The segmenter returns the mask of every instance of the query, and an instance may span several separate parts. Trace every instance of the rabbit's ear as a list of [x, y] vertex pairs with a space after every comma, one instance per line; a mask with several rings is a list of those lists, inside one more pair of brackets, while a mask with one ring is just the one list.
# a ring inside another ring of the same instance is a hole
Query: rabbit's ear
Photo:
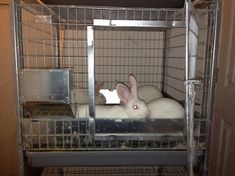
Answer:
[[129, 88], [125, 85], [121, 83], [118, 83], [116, 86], [116, 88], [118, 96], [123, 103], [125, 104], [129, 103], [128, 102], [132, 97], [130, 93]]
[[106, 82], [99, 82], [99, 84], [96, 80], [95, 82], [95, 94], [98, 95], [100, 90], [102, 89], [105, 83]]
[[137, 98], [137, 83], [136, 78], [132, 75], [130, 75], [129, 78], [130, 87], [131, 95], [136, 98]]

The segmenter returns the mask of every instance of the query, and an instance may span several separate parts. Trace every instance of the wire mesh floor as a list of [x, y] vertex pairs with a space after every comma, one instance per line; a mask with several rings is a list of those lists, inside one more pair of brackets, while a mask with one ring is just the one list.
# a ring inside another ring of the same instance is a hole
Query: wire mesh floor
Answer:
[[169, 166], [165, 167], [153, 166], [123, 166], [119, 167], [49, 167], [44, 169], [41, 175], [42, 176], [81, 176], [101, 176], [99, 175], [106, 176], [185, 176], [186, 171], [185, 167], [179, 167]]

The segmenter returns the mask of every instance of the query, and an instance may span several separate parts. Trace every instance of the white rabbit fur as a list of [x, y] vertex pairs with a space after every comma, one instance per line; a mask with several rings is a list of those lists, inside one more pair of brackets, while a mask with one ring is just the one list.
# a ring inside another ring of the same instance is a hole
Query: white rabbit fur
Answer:
[[[116, 86], [117, 93], [123, 104], [119, 105], [110, 106], [100, 105], [96, 105], [95, 112], [96, 110], [96, 118], [116, 118], [120, 119], [137, 118], [144, 118], [149, 117], [150, 113], [145, 102], [138, 99], [137, 92], [137, 88], [136, 81], [134, 77], [135, 76], [130, 75], [129, 78], [130, 86], [131, 84], [130, 88], [122, 83], [118, 83]], [[82, 117], [87, 117], [89, 116], [88, 111], [88, 105], [80, 105], [78, 108], [76, 116], [77, 118]]]
[[[76, 89], [75, 88], [72, 92], [72, 98], [74, 103], [83, 104], [87, 104], [88, 102], [88, 91], [80, 88]], [[95, 82], [95, 104], [106, 104], [106, 99], [103, 94], [102, 94], [98, 91], [103, 87], [104, 83], [104, 82], [99, 83]]]
[[142, 100], [146, 102], [144, 103], [148, 103], [155, 99], [162, 98], [163, 96], [160, 90], [157, 88], [153, 86], [149, 86], [148, 85], [144, 86], [138, 87], [138, 97]]
[[160, 98], [152, 101], [147, 105], [150, 111], [151, 117], [151, 118], [164, 119], [180, 119], [184, 118], [185, 114], [184, 108], [176, 101], [172, 99], [168, 98]]

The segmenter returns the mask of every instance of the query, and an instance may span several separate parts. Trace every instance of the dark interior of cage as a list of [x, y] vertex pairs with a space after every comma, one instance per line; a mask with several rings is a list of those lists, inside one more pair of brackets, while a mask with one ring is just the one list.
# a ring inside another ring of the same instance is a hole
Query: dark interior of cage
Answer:
[[[62, 20], [42, 18], [39, 14], [33, 16], [34, 33], [29, 31], [32, 24], [22, 26], [24, 53], [22, 77], [23, 92], [21, 98], [23, 110], [23, 134], [25, 141], [25, 148], [48, 148], [71, 148], [102, 149], [119, 148], [123, 149], [134, 148], [140, 149], [157, 148], [185, 148], [184, 129], [185, 117], [179, 118], [163, 118], [159, 117], [139, 118], [111, 118], [96, 117], [94, 122], [95, 134], [91, 126], [88, 108], [89, 87], [88, 66], [87, 32], [85, 22], [77, 19], [85, 16], [78, 11], [65, 11], [53, 8], [54, 12], [64, 17]], [[102, 83], [102, 89], [115, 90], [118, 81], [130, 87], [129, 77], [131, 73], [136, 79], [137, 87], [148, 86], [158, 89], [164, 98], [169, 98], [177, 102], [183, 107], [185, 102], [185, 88], [184, 84], [185, 68], [185, 27], [173, 28], [168, 27], [160, 28], [127, 27], [121, 28], [99, 27], [94, 29], [94, 57], [95, 67], [94, 80], [97, 84]], [[203, 115], [203, 90], [196, 96], [195, 122], [197, 132], [197, 143], [204, 142], [205, 122], [201, 120]], [[198, 60], [197, 67], [199, 74], [203, 74], [203, 60]], [[79, 117], [78, 109], [85, 105], [86, 112], [85, 117]], [[107, 12], [97, 10], [96, 16], [103, 19]], [[122, 104], [104, 104], [98, 106], [108, 107], [115, 106], [122, 106]], [[201, 46], [200, 58], [204, 56], [204, 46]], [[162, 11], [159, 19], [163, 19], [167, 12]], [[80, 102], [81, 96], [85, 96], [85, 102]], [[130, 19], [134, 17], [130, 9]], [[117, 12], [110, 14], [116, 14], [113, 18], [117, 17]], [[31, 93], [32, 88], [37, 91]], [[87, 19], [86, 23], [93, 21]], [[146, 12], [140, 11], [140, 15]], [[53, 20], [49, 24], [47, 20]], [[178, 19], [174, 14], [174, 19]], [[72, 12], [76, 13], [74, 17]]]

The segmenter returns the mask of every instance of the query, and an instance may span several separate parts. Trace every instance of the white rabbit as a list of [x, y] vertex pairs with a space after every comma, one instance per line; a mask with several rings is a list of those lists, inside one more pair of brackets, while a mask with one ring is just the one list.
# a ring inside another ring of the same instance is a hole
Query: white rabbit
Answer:
[[183, 107], [176, 101], [172, 99], [168, 98], [160, 98], [152, 101], [147, 105], [150, 111], [151, 117], [151, 118], [166, 119], [180, 119], [184, 118], [185, 112]]
[[[88, 91], [87, 91], [83, 89], [77, 88], [79, 89], [75, 89], [72, 91], [72, 95], [73, 103], [83, 104], [87, 104], [88, 102]], [[103, 94], [102, 94], [99, 92], [102, 87], [103, 87], [104, 83], [104, 82], [99, 83], [95, 82], [95, 104], [106, 104], [106, 99]]]
[[162, 98], [163, 96], [160, 90], [157, 88], [153, 86], [150, 86], [146, 85], [144, 86], [138, 87], [138, 97], [142, 100], [146, 102], [144, 103], [148, 103], [155, 99]]
[[[149, 117], [150, 113], [145, 102], [142, 101], [138, 99], [137, 92], [137, 90], [136, 79], [131, 75], [129, 76], [130, 88], [122, 83], [118, 83], [116, 86], [117, 93], [123, 104], [119, 105], [110, 106], [104, 105], [96, 105], [95, 112], [96, 110], [96, 118], [110, 118], [127, 119], [131, 117], [134, 118], [144, 118]], [[88, 111], [88, 105], [80, 105], [78, 108], [76, 118], [82, 117], [87, 117], [89, 116]]]

